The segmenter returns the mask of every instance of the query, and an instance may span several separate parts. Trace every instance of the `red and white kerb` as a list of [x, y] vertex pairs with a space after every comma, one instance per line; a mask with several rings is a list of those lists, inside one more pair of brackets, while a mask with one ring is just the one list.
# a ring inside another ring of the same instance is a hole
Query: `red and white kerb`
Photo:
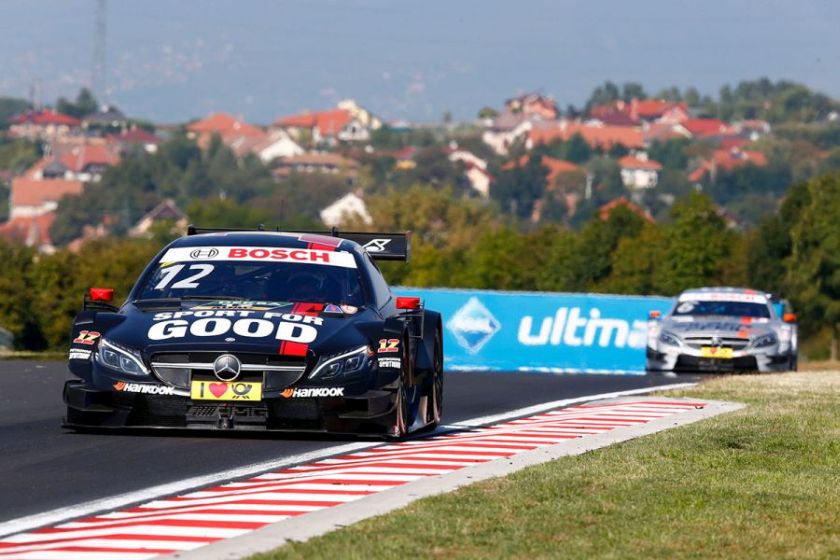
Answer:
[[473, 430], [386, 445], [293, 467], [218, 486], [206, 488], [183, 495], [150, 501], [137, 506], [2, 538], [0, 542], [0, 560], [19, 559], [139, 560], [193, 549], [253, 531], [272, 523], [356, 500], [427, 477], [437, 476], [570, 440], [607, 432], [621, 427], [636, 426], [705, 406], [702, 402], [663, 401], [654, 399], [571, 407]]

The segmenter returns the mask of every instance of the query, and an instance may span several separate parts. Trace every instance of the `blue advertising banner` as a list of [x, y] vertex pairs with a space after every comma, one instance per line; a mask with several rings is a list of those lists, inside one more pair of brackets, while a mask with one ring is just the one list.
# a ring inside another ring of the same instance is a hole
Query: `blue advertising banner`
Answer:
[[505, 292], [483, 290], [419, 289], [403, 287], [393, 290], [398, 295], [421, 296], [427, 308], [443, 313], [445, 364], [448, 369], [529, 370], [552, 372], [613, 372], [644, 374], [648, 313], [653, 310], [665, 313], [673, 303], [671, 298], [589, 294]]

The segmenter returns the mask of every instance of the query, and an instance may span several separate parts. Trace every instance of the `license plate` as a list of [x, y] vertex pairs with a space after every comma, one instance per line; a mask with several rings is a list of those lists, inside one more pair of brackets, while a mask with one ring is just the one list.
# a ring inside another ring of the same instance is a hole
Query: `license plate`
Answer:
[[191, 399], [196, 400], [227, 401], [260, 401], [262, 398], [262, 384], [255, 382], [238, 382], [204, 381], [194, 380], [191, 384]]
[[725, 347], [701, 347], [701, 357], [705, 358], [726, 359], [733, 359], [733, 349]]

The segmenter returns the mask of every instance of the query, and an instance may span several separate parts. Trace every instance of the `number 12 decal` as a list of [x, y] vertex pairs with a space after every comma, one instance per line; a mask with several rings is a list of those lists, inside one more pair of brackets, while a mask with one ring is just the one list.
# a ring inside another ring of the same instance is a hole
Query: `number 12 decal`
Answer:
[[378, 352], [380, 353], [399, 352], [399, 348], [398, 348], [400, 341], [399, 339], [380, 339]]
[[94, 331], [85, 330], [81, 330], [76, 338], [71, 342], [78, 344], [93, 345], [97, 339], [101, 336], [101, 333]]
[[[215, 266], [208, 264], [194, 264], [189, 266], [188, 270], [195, 270], [199, 272], [176, 282], [170, 287], [173, 289], [186, 289], [197, 288], [199, 285], [197, 281], [207, 276], [213, 272]], [[154, 288], [154, 290], [164, 290], [174, 278], [184, 269], [185, 265], [177, 265], [170, 268], [164, 269], [161, 273], [162, 278]]]

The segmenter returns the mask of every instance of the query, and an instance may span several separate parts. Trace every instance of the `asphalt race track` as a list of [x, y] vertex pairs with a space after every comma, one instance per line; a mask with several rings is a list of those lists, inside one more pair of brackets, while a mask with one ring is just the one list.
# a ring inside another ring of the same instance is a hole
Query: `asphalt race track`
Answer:
[[[169, 482], [317, 450], [347, 440], [327, 437], [245, 433], [147, 432], [97, 434], [76, 434], [61, 427], [64, 408], [61, 399], [62, 385], [67, 376], [65, 362], [3, 361], [0, 365], [0, 494], [0, 522]], [[452, 372], [446, 376], [443, 424], [448, 424], [556, 400], [696, 380], [688, 375], [675, 378], [616, 375], [561, 375], [517, 373]]]

